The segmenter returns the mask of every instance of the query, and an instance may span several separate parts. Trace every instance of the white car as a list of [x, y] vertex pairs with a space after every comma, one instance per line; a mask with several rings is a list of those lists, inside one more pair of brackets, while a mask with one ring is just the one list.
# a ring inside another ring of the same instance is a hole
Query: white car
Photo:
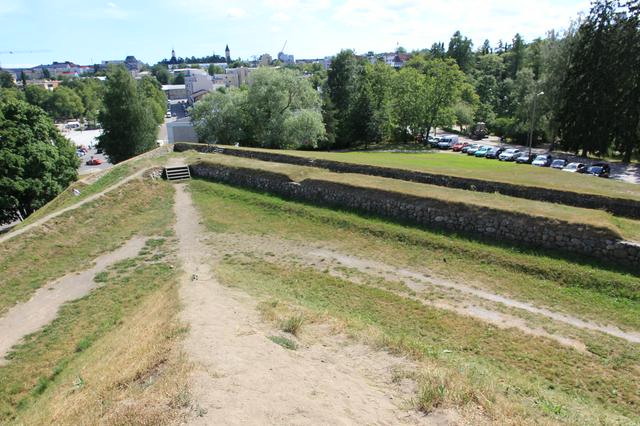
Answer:
[[165, 115], [166, 118], [170, 118], [172, 117], [172, 113], [169, 111], [167, 111]]
[[585, 164], [573, 162], [574, 163], [570, 163], [563, 168], [562, 170], [566, 172], [579, 173], [585, 173], [587, 169]]
[[508, 149], [503, 152], [498, 157], [500, 161], [513, 161], [519, 156], [520, 156], [521, 152], [519, 149]]

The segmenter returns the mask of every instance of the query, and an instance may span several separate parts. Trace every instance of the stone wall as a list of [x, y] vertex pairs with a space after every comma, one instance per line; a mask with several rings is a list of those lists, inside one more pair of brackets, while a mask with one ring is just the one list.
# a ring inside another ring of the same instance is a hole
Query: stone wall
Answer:
[[246, 188], [272, 193], [290, 199], [298, 200], [325, 207], [336, 207], [412, 223], [435, 229], [443, 229], [533, 247], [540, 247], [586, 255], [597, 259], [613, 261], [619, 264], [634, 268], [640, 267], [640, 246], [621, 240], [609, 229], [569, 223], [549, 218], [530, 216], [521, 213], [504, 211], [466, 204], [416, 196], [375, 189], [357, 187], [339, 183], [309, 179], [299, 183], [291, 181], [287, 175], [253, 169], [229, 167], [211, 163], [198, 163], [190, 166], [192, 175]]
[[303, 166], [321, 168], [340, 173], [357, 173], [460, 189], [491, 193], [498, 193], [509, 196], [533, 200], [558, 203], [577, 207], [606, 210], [617, 216], [640, 219], [640, 201], [550, 189], [523, 186], [512, 184], [422, 172], [399, 169], [308, 158], [269, 152], [243, 150], [203, 144], [176, 144], [174, 149], [178, 152], [193, 149], [202, 152], [215, 152], [223, 154], [266, 161], [285, 163]]

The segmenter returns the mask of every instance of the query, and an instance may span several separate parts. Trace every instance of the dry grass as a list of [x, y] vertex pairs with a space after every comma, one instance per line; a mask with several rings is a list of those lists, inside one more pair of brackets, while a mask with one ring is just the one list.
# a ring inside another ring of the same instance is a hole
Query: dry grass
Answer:
[[347, 184], [360, 187], [391, 191], [422, 197], [431, 198], [448, 202], [454, 202], [505, 211], [522, 213], [533, 216], [555, 219], [572, 223], [584, 224], [606, 229], [629, 240], [640, 240], [640, 221], [615, 217], [611, 214], [604, 211], [580, 208], [495, 194], [484, 193], [402, 181], [393, 179], [356, 174], [340, 173], [333, 173], [325, 170], [294, 165], [262, 161], [212, 154], [200, 154], [196, 156], [190, 155], [191, 161], [200, 160], [215, 164], [219, 164], [232, 167], [240, 167], [263, 170], [287, 175], [293, 180], [298, 182], [308, 179], [316, 179]]
[[176, 315], [179, 308], [176, 286], [163, 291], [154, 293], [138, 308], [135, 314], [125, 319], [121, 325], [92, 346], [78, 359], [70, 363], [57, 381], [57, 385], [47, 389], [40, 398], [17, 419], [17, 423], [70, 425], [83, 424], [176, 424], [191, 405], [187, 382], [190, 366], [177, 348], [176, 341], [184, 329], [176, 321]]

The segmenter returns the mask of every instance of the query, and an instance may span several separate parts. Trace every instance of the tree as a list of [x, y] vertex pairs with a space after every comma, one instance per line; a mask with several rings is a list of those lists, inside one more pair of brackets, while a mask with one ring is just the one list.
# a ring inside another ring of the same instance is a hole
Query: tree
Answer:
[[406, 141], [410, 135], [416, 135], [424, 133], [428, 125], [426, 121], [427, 115], [425, 99], [428, 97], [428, 89], [426, 76], [416, 69], [412, 67], [404, 67], [395, 75], [393, 83], [393, 92], [392, 105], [394, 118], [400, 138]]
[[41, 86], [37, 85], [30, 85], [25, 88], [24, 92], [27, 102], [31, 104], [39, 107], [45, 110], [49, 104], [49, 99], [51, 96], [51, 92]]
[[[290, 129], [285, 126], [285, 121], [291, 120], [290, 116], [304, 110], [309, 110], [317, 112], [317, 114], [305, 114], [305, 121], [297, 121], [298, 127], [302, 123], [309, 123], [309, 118], [315, 116], [322, 124], [320, 112], [321, 101], [318, 92], [313, 89], [310, 84], [300, 73], [290, 69], [282, 69], [260, 68], [252, 73], [247, 96], [247, 114], [252, 118], [251, 135], [251, 140], [260, 146], [272, 148], [282, 148], [284, 141], [291, 141], [287, 133]], [[293, 146], [289, 144], [290, 149], [299, 146], [304, 142], [306, 146], [317, 146], [319, 137], [311, 141], [304, 141], [300, 140]]]
[[103, 133], [99, 138], [99, 145], [109, 157], [112, 162], [117, 163], [147, 151], [155, 147], [158, 128], [156, 120], [153, 115], [152, 106], [145, 98], [143, 92], [139, 90], [135, 81], [124, 67], [116, 67], [110, 71], [107, 79], [104, 98], [104, 108], [100, 111], [99, 120], [102, 125]]
[[11, 88], [15, 87], [14, 79], [13, 78], [12, 74], [6, 71], [2, 70], [0, 70], [0, 88]]
[[239, 143], [245, 143], [248, 139], [248, 132], [250, 123], [246, 116], [247, 100], [247, 90], [232, 88], [223, 91], [218, 91], [208, 94], [200, 101], [194, 105], [191, 115], [195, 129], [200, 139], [209, 143], [232, 145]]
[[0, 102], [0, 223], [7, 223], [29, 215], [52, 199], [76, 179], [79, 162], [73, 144], [63, 137], [47, 114], [40, 108], [19, 100], [10, 100], [6, 102]]
[[216, 74], [224, 74], [224, 69], [218, 65], [212, 64], [211, 63], [208, 67], [208, 73], [210, 76], [214, 76]]
[[465, 84], [465, 75], [453, 60], [449, 59], [447, 60], [433, 60], [428, 62], [424, 72], [426, 76], [427, 91], [427, 95], [423, 100], [425, 107], [425, 129], [428, 133], [432, 127], [439, 126], [447, 126], [453, 123], [455, 116], [452, 108], [458, 100]]
[[81, 98], [71, 89], [61, 85], [55, 88], [48, 100], [47, 106], [47, 110], [54, 119], [63, 119], [78, 118], [82, 116], [84, 108]]
[[473, 45], [472, 40], [466, 37], [463, 37], [460, 31], [456, 31], [450, 40], [447, 53], [447, 56], [455, 60], [461, 70], [465, 72], [469, 72], [473, 65], [474, 58], [472, 49]]
[[589, 152], [605, 154], [613, 137], [612, 119], [621, 87], [615, 82], [615, 77], [619, 71], [610, 54], [611, 49], [615, 49], [612, 36], [615, 4], [610, 0], [603, 0], [594, 4], [588, 17], [579, 29], [572, 51], [568, 69], [563, 82], [564, 94], [559, 114], [560, 128], [564, 147], [575, 151], [582, 150], [582, 154], [586, 156]]
[[327, 74], [327, 85], [331, 102], [335, 110], [336, 126], [336, 145], [340, 147], [346, 147], [351, 146], [354, 142], [354, 124], [352, 118], [352, 107], [355, 101], [357, 93], [357, 80], [360, 65], [358, 63], [354, 53], [350, 50], [343, 50], [333, 58], [332, 62]]
[[161, 65], [157, 64], [159, 65], [154, 65], [152, 68], [152, 73], [156, 78], [160, 84], [165, 85], [169, 84], [171, 80], [171, 74], [166, 66]]
[[185, 84], [185, 78], [183, 73], [182, 72], [178, 72], [175, 76], [172, 82], [172, 84], [178, 85]]
[[156, 79], [147, 76], [138, 81], [138, 89], [140, 93], [150, 106], [152, 110], [154, 119], [158, 125], [163, 124], [165, 112], [167, 109], [167, 98], [165, 94], [161, 89], [161, 86]]

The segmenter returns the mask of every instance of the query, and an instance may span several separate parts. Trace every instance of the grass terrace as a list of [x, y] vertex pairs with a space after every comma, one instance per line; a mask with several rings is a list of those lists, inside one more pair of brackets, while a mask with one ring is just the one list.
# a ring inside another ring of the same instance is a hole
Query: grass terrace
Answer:
[[472, 157], [459, 153], [437, 151], [421, 153], [381, 152], [332, 152], [281, 150], [276, 151], [256, 148], [234, 148], [251, 150], [273, 152], [296, 156], [402, 169], [508, 183], [519, 185], [537, 187], [631, 199], [640, 200], [640, 185], [608, 179], [596, 179], [595, 177], [564, 172], [552, 169]]
[[636, 241], [640, 241], [640, 221], [615, 217], [607, 212], [529, 200], [497, 194], [483, 193], [403, 181], [387, 178], [357, 174], [335, 173], [321, 169], [287, 164], [254, 160], [216, 154], [200, 154], [188, 153], [187, 158], [192, 162], [199, 160], [231, 167], [240, 167], [270, 171], [287, 175], [293, 180], [298, 182], [307, 179], [317, 179], [408, 194], [421, 197], [433, 198], [449, 202], [456, 202], [495, 209], [557, 219], [571, 223], [587, 224], [596, 227], [606, 228], [625, 239]]

